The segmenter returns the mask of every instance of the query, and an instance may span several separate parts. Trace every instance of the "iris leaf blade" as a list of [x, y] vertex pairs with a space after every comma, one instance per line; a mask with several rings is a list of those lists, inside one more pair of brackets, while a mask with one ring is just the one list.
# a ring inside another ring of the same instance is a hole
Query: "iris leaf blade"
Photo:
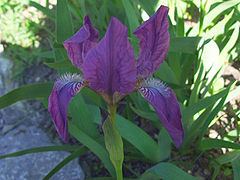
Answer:
[[[95, 178], [88, 178], [85, 180], [116, 180], [116, 178], [110, 177], [99, 177]], [[124, 180], [136, 180], [138, 179], [128, 178], [124, 178]]]
[[207, 138], [202, 140], [200, 148], [203, 150], [205, 150], [215, 148], [227, 148], [236, 149], [240, 149], [240, 144], [235, 143], [227, 141], [221, 139], [217, 139]]
[[228, 42], [226, 43], [219, 56], [220, 56], [220, 65], [224, 65], [224, 62], [229, 59], [229, 52], [234, 46], [238, 40], [239, 38], [239, 33], [240, 23], [238, 22], [234, 23], [231, 27], [232, 30], [233, 28], [233, 31], [230, 37], [229, 38]]
[[47, 82], [49, 83], [39, 83], [28, 85], [23, 86], [15, 89], [4, 95], [0, 97], [0, 109], [1, 109], [17, 102], [23, 100], [35, 99], [38, 98], [49, 97], [53, 87], [53, 83]]
[[164, 61], [160, 67], [154, 74], [156, 77], [164, 81], [165, 82], [173, 84], [178, 84], [178, 82], [174, 73], [171, 68], [168, 64], [168, 63]]
[[[98, 130], [94, 123], [94, 121], [93, 109], [91, 109], [92, 112], [90, 112], [90, 110], [87, 104], [85, 102], [83, 98], [81, 93], [79, 93], [72, 99], [69, 105], [69, 111], [73, 120], [74, 124], [85, 133], [90, 136], [90, 137], [95, 138], [99, 137], [100, 135], [98, 132]], [[95, 106], [96, 107], [94, 110], [95, 112], [97, 107]]]
[[86, 152], [85, 149], [87, 147], [82, 146], [84, 147], [80, 147], [64, 159], [52, 170], [43, 178], [43, 180], [47, 180], [49, 179], [62, 168], [67, 164], [73, 160], [78, 157], [82, 154]]
[[65, 40], [69, 38], [73, 35], [73, 28], [71, 15], [68, 8], [68, 4], [67, 4], [66, 0], [59, 0], [57, 1], [56, 20], [56, 25], [57, 41], [58, 43], [62, 43]]
[[226, 89], [212, 96], [204, 98], [205, 99], [200, 100], [196, 103], [192, 105], [185, 108], [182, 112], [182, 116], [183, 122], [192, 117], [198, 112], [205, 108], [206, 108], [213, 104], [218, 100], [224, 96], [228, 90], [229, 89]]
[[201, 142], [202, 138], [207, 130], [207, 129], [211, 122], [217, 114], [222, 108], [223, 107], [227, 97], [232, 85], [230, 85], [227, 89], [226, 87], [225, 95], [221, 98], [220, 102], [216, 105], [207, 118], [204, 123], [202, 129], [199, 139], [199, 142]]
[[236, 180], [240, 179], [240, 157], [238, 157], [238, 158], [233, 161], [232, 160], [232, 165], [234, 176], [234, 180]]
[[74, 73], [81, 73], [79, 69], [77, 67], [73, 66], [69, 60], [60, 60], [62, 61], [58, 61], [51, 63], [47, 63], [45, 62], [44, 64], [51, 68], [63, 71]]
[[73, 122], [68, 121], [69, 132], [79, 141], [87, 147], [94, 153], [99, 157], [104, 164], [105, 166], [112, 176], [115, 176], [115, 172], [112, 164], [109, 158], [109, 156], [105, 148], [92, 138], [88, 136], [88, 135], [83, 132], [72, 123]]
[[152, 16], [154, 14], [158, 4], [158, 1], [156, 0], [147, 1], [145, 0], [139, 0], [139, 3], [144, 10], [146, 11], [149, 16]]
[[196, 54], [197, 52], [198, 43], [199, 43], [201, 38], [199, 37], [174, 37], [176, 38], [171, 38], [170, 41], [169, 52], [181, 52], [185, 53]]
[[204, 69], [203, 64], [201, 64], [199, 70], [198, 69], [198, 74], [194, 83], [194, 87], [191, 93], [189, 100], [189, 105], [190, 105], [194, 104], [198, 102], [198, 98], [202, 82], [202, 81], [204, 74]]
[[128, 141], [134, 146], [147, 158], [154, 162], [159, 161], [157, 160], [161, 157], [157, 157], [159, 156], [158, 150], [159, 151], [157, 143], [144, 131], [140, 128], [131, 122], [127, 120], [123, 117], [119, 115], [117, 115], [117, 125], [120, 133], [123, 138]]
[[41, 11], [46, 15], [52, 20], [55, 21], [56, 15], [55, 17], [55, 13], [51, 10], [45, 7], [44, 7], [38, 3], [34, 2], [35, 1], [30, 1], [29, 4], [29, 6], [33, 6], [34, 7], [40, 11]]
[[220, 156], [221, 157], [216, 158], [216, 161], [221, 165], [232, 162], [236, 159], [240, 158], [240, 151], [236, 151], [238, 150], [230, 152], [229, 152], [225, 154]]
[[[159, 153], [158, 144], [144, 131], [136, 125], [130, 121], [126, 119], [122, 116], [121, 115], [117, 115], [117, 125], [120, 135], [131, 144], [136, 148], [149, 160], [156, 162], [161, 158], [161, 155]], [[95, 123], [101, 124], [100, 120], [99, 120]]]
[[190, 180], [196, 180], [198, 179], [194, 177], [185, 172], [176, 166], [170, 163], [164, 162], [160, 163], [159, 163], [146, 171], [149, 172], [165, 180], [177, 180], [181, 179]]
[[131, 1], [127, 0], [122, 0], [123, 5], [126, 13], [130, 28], [130, 33], [132, 34], [136, 28], [140, 25], [136, 14], [134, 11], [134, 9], [131, 3]]
[[63, 69], [70, 68], [72, 65], [70, 61], [66, 60], [62, 60], [60, 61], [48, 63], [47, 62], [43, 63], [49, 67], [56, 69]]
[[80, 147], [78, 146], [62, 145], [58, 146], [46, 146], [31, 148], [16, 152], [7, 154], [0, 156], [0, 160], [1, 159], [12, 157], [16, 157], [28, 154], [35, 153], [43, 152], [56, 151], [73, 151]]
[[130, 107], [135, 113], [141, 117], [142, 117], [149, 120], [156, 122], [159, 122], [159, 118], [155, 112], [151, 111], [152, 112], [148, 111], [144, 111], [140, 109], [138, 109], [136, 108], [131, 105], [130, 106]]
[[203, 30], [209, 26], [213, 20], [223, 12], [229, 8], [230, 8], [240, 3], [239, 0], [234, 0], [230, 1], [225, 1], [220, 4], [213, 9], [209, 12], [208, 13], [204, 18], [203, 25]]

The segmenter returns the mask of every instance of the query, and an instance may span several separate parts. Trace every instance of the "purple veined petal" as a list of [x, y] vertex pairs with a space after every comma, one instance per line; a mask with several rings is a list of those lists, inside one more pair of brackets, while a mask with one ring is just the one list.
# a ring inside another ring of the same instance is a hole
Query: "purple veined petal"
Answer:
[[67, 50], [68, 56], [74, 66], [78, 67], [80, 70], [82, 69], [83, 59], [89, 50], [96, 45], [96, 41], [97, 42], [99, 38], [99, 34], [97, 30], [94, 27], [88, 15], [86, 15], [84, 19], [83, 27], [78, 31], [75, 35], [63, 42], [63, 44], [66, 50]]
[[63, 140], [65, 142], [69, 141], [68, 140], [68, 132], [67, 117], [67, 113], [68, 105], [70, 101], [82, 88], [85, 84], [84, 80], [82, 76], [77, 74], [65, 74], [56, 80], [53, 90], [50, 96], [49, 97], [49, 104], [48, 108], [55, 125], [57, 131], [60, 136]]
[[112, 17], [107, 31], [103, 39], [94, 47], [89, 51], [84, 61], [83, 68], [83, 72], [85, 80], [89, 80], [89, 84], [91, 88], [99, 92], [105, 92], [109, 95], [111, 95], [118, 91], [121, 94], [127, 94], [131, 93], [134, 89], [134, 84], [136, 81], [136, 66], [134, 56], [134, 52], [132, 47], [128, 39], [127, 29], [120, 21], [113, 17]]
[[148, 20], [141, 25], [133, 32], [140, 41], [139, 44], [140, 48], [139, 51], [139, 55], [137, 61], [137, 76], [141, 78], [146, 78], [155, 72], [160, 66], [164, 60], [168, 51], [169, 45], [169, 38], [170, 40], [168, 28], [169, 30], [168, 11], [168, 7], [164, 6], [161, 6], [155, 14]]
[[184, 133], [182, 125], [180, 108], [176, 97], [173, 91], [158, 79], [147, 79], [143, 81], [142, 81], [138, 87], [137, 87], [144, 98], [149, 102], [150, 102], [158, 115], [163, 125], [166, 129], [171, 137], [173, 141], [176, 145], [178, 148], [181, 144], [184, 136]]

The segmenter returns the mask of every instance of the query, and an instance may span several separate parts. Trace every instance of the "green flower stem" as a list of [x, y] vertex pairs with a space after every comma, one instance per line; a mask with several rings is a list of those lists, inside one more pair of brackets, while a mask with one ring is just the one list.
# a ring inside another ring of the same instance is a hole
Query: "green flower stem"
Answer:
[[116, 173], [117, 177], [117, 180], [123, 180], [122, 170], [122, 166], [124, 157], [123, 148], [123, 144], [122, 139], [117, 128], [116, 121], [116, 111], [117, 105], [109, 105], [109, 116], [104, 123], [103, 128], [105, 143], [107, 149], [109, 153], [111, 162], [112, 162], [115, 168]]

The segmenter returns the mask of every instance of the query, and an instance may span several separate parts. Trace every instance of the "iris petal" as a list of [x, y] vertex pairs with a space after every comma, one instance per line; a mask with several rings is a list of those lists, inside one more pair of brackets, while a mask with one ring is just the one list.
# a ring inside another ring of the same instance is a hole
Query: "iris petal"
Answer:
[[120, 21], [113, 17], [112, 17], [107, 31], [104, 37], [96, 46], [91, 49], [84, 60], [83, 69], [84, 79], [89, 80], [89, 84], [91, 88], [99, 92], [105, 92], [110, 95], [114, 94], [116, 92], [123, 94], [131, 93], [134, 89], [134, 84], [136, 81], [136, 69], [133, 49], [128, 39], [127, 29]]
[[53, 120], [58, 133], [65, 143], [66, 142], [68, 141], [68, 133], [67, 118], [67, 114], [68, 104], [73, 97], [80, 91], [85, 84], [83, 77], [81, 75], [73, 74], [74, 75], [68, 74], [66, 74], [62, 76], [55, 82], [53, 90], [49, 98], [49, 105], [48, 107]]
[[171, 137], [173, 141], [176, 145], [178, 148], [181, 144], [183, 139], [184, 133], [181, 120], [181, 114], [178, 102], [176, 97], [173, 91], [163, 83], [159, 80], [155, 79], [146, 79], [137, 87], [144, 98], [149, 102], [150, 102], [158, 115], [163, 125], [166, 129]]
[[139, 52], [139, 56], [137, 60], [137, 76], [141, 78], [146, 78], [155, 72], [160, 66], [164, 60], [166, 55], [168, 51], [169, 43], [169, 24], [167, 14], [168, 16], [168, 8], [169, 7], [161, 6], [158, 10], [150, 19], [145, 22], [134, 31], [134, 33], [139, 40], [140, 40], [139, 44], [140, 48]]
[[98, 31], [94, 28], [88, 15], [86, 15], [84, 19], [83, 27], [78, 31], [75, 35], [63, 42], [63, 44], [66, 50], [67, 50], [68, 56], [74, 66], [78, 67], [80, 70], [82, 69], [83, 59], [86, 55], [89, 50], [96, 45], [97, 40], [98, 42], [99, 35]]

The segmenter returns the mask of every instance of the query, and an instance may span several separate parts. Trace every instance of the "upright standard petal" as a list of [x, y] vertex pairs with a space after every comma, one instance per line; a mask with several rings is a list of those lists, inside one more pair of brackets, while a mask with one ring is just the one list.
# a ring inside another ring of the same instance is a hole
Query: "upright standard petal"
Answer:
[[139, 45], [140, 47], [138, 60], [137, 58], [137, 76], [141, 78], [146, 78], [155, 72], [160, 66], [164, 60], [168, 51], [169, 45], [169, 24], [167, 14], [168, 16], [168, 7], [162, 6], [158, 9], [158, 10], [150, 19], [145, 22], [140, 26], [133, 32], [140, 41]]
[[73, 97], [80, 91], [85, 84], [83, 77], [81, 75], [73, 74], [66, 74], [57, 79], [56, 81], [52, 92], [49, 98], [49, 104], [48, 108], [54, 122], [57, 131], [61, 138], [62, 138], [64, 142], [68, 142], [68, 133], [67, 118], [67, 114], [68, 104]]
[[132, 47], [128, 39], [127, 29], [120, 21], [113, 17], [112, 16], [110, 24], [106, 33], [103, 39], [94, 47], [90, 50], [86, 57], [84, 61], [83, 67], [84, 79], [89, 80], [89, 84], [91, 88], [101, 93], [104, 92], [108, 94], [108, 95], [112, 95], [116, 92], [123, 94], [127, 94], [131, 93], [134, 89], [134, 84], [136, 81], [136, 69], [135, 65], [134, 52]]
[[184, 136], [183, 126], [182, 128], [181, 114], [178, 102], [174, 92], [159, 80], [155, 79], [147, 79], [143, 81], [142, 81], [137, 88], [138, 88], [143, 97], [149, 102], [150, 102], [156, 111], [163, 125], [166, 129], [171, 137], [173, 141], [176, 145], [178, 148], [181, 144]]
[[88, 15], [86, 15], [84, 19], [83, 27], [73, 36], [67, 40], [63, 42], [63, 44], [66, 50], [67, 50], [68, 56], [74, 66], [78, 67], [80, 70], [82, 69], [83, 59], [86, 55], [89, 50], [96, 45], [96, 41], [97, 42], [99, 38], [99, 34], [97, 30], [94, 28]]

